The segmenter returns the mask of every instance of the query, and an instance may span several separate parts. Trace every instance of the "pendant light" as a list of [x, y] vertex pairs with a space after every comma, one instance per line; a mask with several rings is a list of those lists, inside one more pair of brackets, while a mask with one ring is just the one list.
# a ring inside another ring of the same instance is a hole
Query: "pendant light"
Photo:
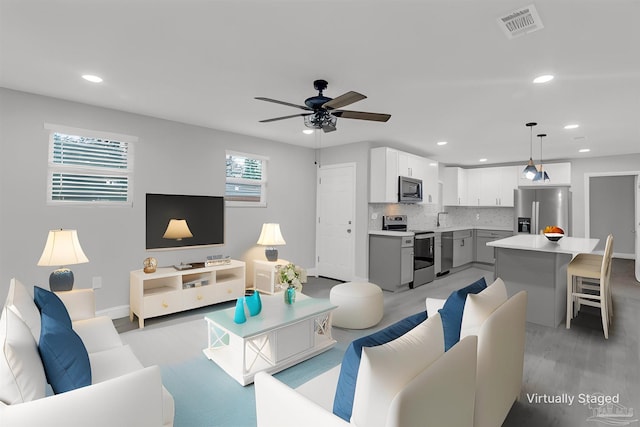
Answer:
[[542, 138], [547, 136], [547, 134], [539, 134], [536, 136], [540, 138], [540, 170], [538, 171], [533, 179], [534, 182], [546, 182], [550, 181], [550, 179], [546, 171], [543, 170], [542, 151]]
[[532, 156], [532, 147], [533, 127], [538, 124], [534, 122], [530, 122], [525, 125], [530, 128], [530, 158], [526, 166], [523, 171], [523, 176], [527, 179], [531, 180], [536, 176], [537, 170], [533, 161]]

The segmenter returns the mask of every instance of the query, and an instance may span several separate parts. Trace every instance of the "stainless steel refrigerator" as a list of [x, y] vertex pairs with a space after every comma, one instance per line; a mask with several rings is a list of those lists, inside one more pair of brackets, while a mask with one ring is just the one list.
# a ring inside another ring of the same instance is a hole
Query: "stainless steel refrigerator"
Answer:
[[548, 187], [546, 188], [540, 188], [520, 189], [514, 190], [514, 229], [519, 233], [530, 233], [534, 234], [539, 233], [547, 226], [559, 226], [564, 230], [566, 236], [572, 236], [571, 223], [571, 193], [569, 187]]

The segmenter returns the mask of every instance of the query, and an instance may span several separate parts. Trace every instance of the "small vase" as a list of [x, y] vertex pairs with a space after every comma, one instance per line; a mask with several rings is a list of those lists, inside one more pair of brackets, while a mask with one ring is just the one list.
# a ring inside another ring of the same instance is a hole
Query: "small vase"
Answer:
[[289, 285], [284, 291], [284, 297], [285, 303], [290, 305], [294, 303], [295, 303], [296, 295], [296, 290], [295, 286], [291, 285]]
[[235, 323], [240, 324], [246, 322], [246, 317], [244, 309], [244, 303], [245, 297], [241, 297], [237, 299], [234, 316], [234, 319], [233, 319]]
[[260, 293], [256, 290], [255, 290], [252, 295], [246, 297], [246, 301], [250, 316], [256, 316], [261, 312], [262, 304], [260, 297]]

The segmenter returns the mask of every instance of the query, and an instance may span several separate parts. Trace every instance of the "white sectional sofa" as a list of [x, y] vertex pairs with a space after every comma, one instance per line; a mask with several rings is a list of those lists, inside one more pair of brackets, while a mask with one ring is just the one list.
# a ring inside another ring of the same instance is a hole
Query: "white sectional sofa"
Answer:
[[123, 344], [109, 317], [95, 317], [95, 302], [93, 289], [82, 289], [58, 293], [72, 320], [72, 329], [80, 338], [88, 354], [91, 373], [91, 384], [83, 387], [57, 394], [48, 393], [43, 364], [38, 349], [41, 329], [40, 314], [28, 290], [18, 281], [13, 278], [2, 314], [0, 325], [0, 338], [3, 345], [0, 357], [0, 425], [4, 427], [35, 426], [133, 426], [172, 426], [174, 417], [174, 400], [162, 384], [159, 366], [144, 368], [136, 358], [129, 346]]
[[[514, 401], [519, 397], [522, 384], [525, 334], [525, 321], [527, 298], [525, 291], [508, 298], [504, 283], [499, 279], [485, 291], [466, 299], [459, 342], [444, 353], [437, 356], [404, 385], [391, 387], [374, 377], [395, 376], [407, 363], [423, 363], [416, 357], [404, 357], [401, 353], [415, 351], [405, 342], [403, 346], [393, 345], [393, 356], [363, 377], [363, 368], [371, 350], [388, 346], [395, 341], [375, 347], [362, 349], [362, 359], [358, 372], [352, 415], [349, 422], [333, 414], [334, 397], [341, 367], [337, 367], [317, 377], [294, 390], [267, 374], [255, 375], [257, 419], [259, 427], [292, 426], [382, 426], [412, 427], [444, 426], [451, 427], [496, 427], [502, 425]], [[445, 300], [427, 299], [428, 318], [423, 323], [442, 324], [438, 310], [443, 307]], [[430, 336], [433, 347], [442, 347], [443, 337]], [[389, 402], [380, 402], [376, 395], [392, 395]], [[361, 414], [371, 411], [372, 419], [363, 418]], [[362, 393], [359, 387], [371, 389], [369, 393]], [[468, 371], [470, 363], [475, 368]]]

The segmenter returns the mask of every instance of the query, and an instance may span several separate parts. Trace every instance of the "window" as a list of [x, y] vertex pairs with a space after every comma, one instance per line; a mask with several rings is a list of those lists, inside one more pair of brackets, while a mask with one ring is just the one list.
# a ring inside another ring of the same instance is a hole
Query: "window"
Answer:
[[64, 205], [72, 204], [81, 205], [132, 206], [133, 142], [138, 140], [133, 137], [45, 124], [45, 128], [50, 130], [49, 146], [47, 200], [49, 204]]
[[266, 207], [266, 198], [267, 166], [268, 158], [256, 155], [226, 151], [226, 181], [225, 198], [227, 206], [255, 206]]

